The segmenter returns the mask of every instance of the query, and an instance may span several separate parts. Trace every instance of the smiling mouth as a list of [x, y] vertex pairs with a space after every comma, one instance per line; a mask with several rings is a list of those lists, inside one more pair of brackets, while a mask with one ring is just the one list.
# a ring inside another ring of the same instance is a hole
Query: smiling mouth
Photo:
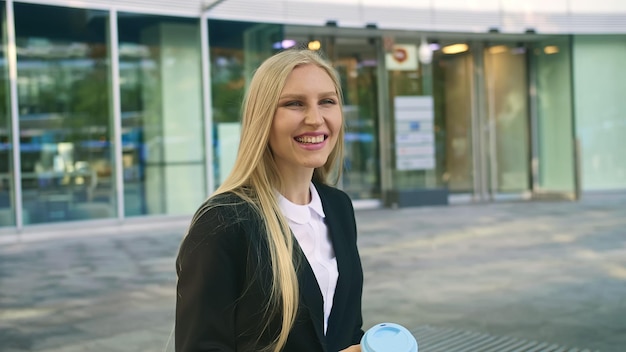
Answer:
[[297, 141], [297, 142], [305, 144], [316, 144], [321, 143], [328, 137], [325, 135], [320, 135], [316, 136], [302, 136], [293, 138]]

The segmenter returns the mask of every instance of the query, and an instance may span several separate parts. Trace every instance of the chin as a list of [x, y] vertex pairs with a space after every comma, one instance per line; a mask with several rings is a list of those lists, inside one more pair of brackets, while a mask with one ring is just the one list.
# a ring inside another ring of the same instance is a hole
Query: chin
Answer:
[[317, 168], [322, 167], [326, 164], [327, 160], [328, 159], [325, 159], [323, 160], [309, 161], [302, 164], [305, 166], [305, 167], [314, 169]]

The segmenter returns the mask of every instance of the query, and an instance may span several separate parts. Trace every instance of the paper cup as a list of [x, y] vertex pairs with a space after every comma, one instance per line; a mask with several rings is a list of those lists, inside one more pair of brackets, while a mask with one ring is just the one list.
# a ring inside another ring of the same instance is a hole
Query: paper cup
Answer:
[[409, 330], [398, 324], [392, 323], [381, 323], [370, 328], [364, 335], [361, 340], [361, 348], [362, 352], [418, 352], [418, 346], [416, 340]]

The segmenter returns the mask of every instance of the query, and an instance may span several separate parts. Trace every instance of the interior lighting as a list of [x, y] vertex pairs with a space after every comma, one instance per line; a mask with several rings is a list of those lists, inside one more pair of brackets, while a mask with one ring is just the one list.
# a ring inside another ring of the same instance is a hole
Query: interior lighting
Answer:
[[419, 59], [422, 64], [427, 65], [431, 63], [432, 62], [433, 52], [425, 38], [422, 38], [421, 43], [418, 50], [418, 55]]
[[559, 52], [559, 50], [558, 46], [551, 45], [549, 46], [544, 47], [544, 53], [548, 55], [555, 54]]
[[451, 44], [453, 45], [449, 45], [442, 48], [442, 52], [445, 54], [456, 54], [468, 51], [470, 47], [466, 44]]
[[276, 42], [271, 46], [275, 49], [287, 49], [292, 47], [296, 45], [297, 43], [295, 40], [291, 39], [284, 39], [284, 40]]
[[309, 50], [316, 51], [321, 49], [321, 42], [318, 40], [311, 40], [313, 41], [309, 41], [308, 46], [307, 46]]
[[293, 47], [297, 44], [295, 40], [291, 39], [286, 39], [281, 42], [282, 46], [283, 49], [287, 49]]
[[503, 53], [508, 51], [508, 47], [505, 45], [495, 45], [497, 46], [493, 46], [488, 49], [489, 53], [493, 55]]

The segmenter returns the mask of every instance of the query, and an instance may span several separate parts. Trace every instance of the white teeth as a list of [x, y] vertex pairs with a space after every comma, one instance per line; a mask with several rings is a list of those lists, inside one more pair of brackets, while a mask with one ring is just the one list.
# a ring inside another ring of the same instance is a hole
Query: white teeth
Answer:
[[304, 143], [313, 144], [320, 143], [324, 141], [324, 137], [323, 135], [319, 135], [317, 136], [306, 136], [298, 137], [294, 138], [300, 143]]

